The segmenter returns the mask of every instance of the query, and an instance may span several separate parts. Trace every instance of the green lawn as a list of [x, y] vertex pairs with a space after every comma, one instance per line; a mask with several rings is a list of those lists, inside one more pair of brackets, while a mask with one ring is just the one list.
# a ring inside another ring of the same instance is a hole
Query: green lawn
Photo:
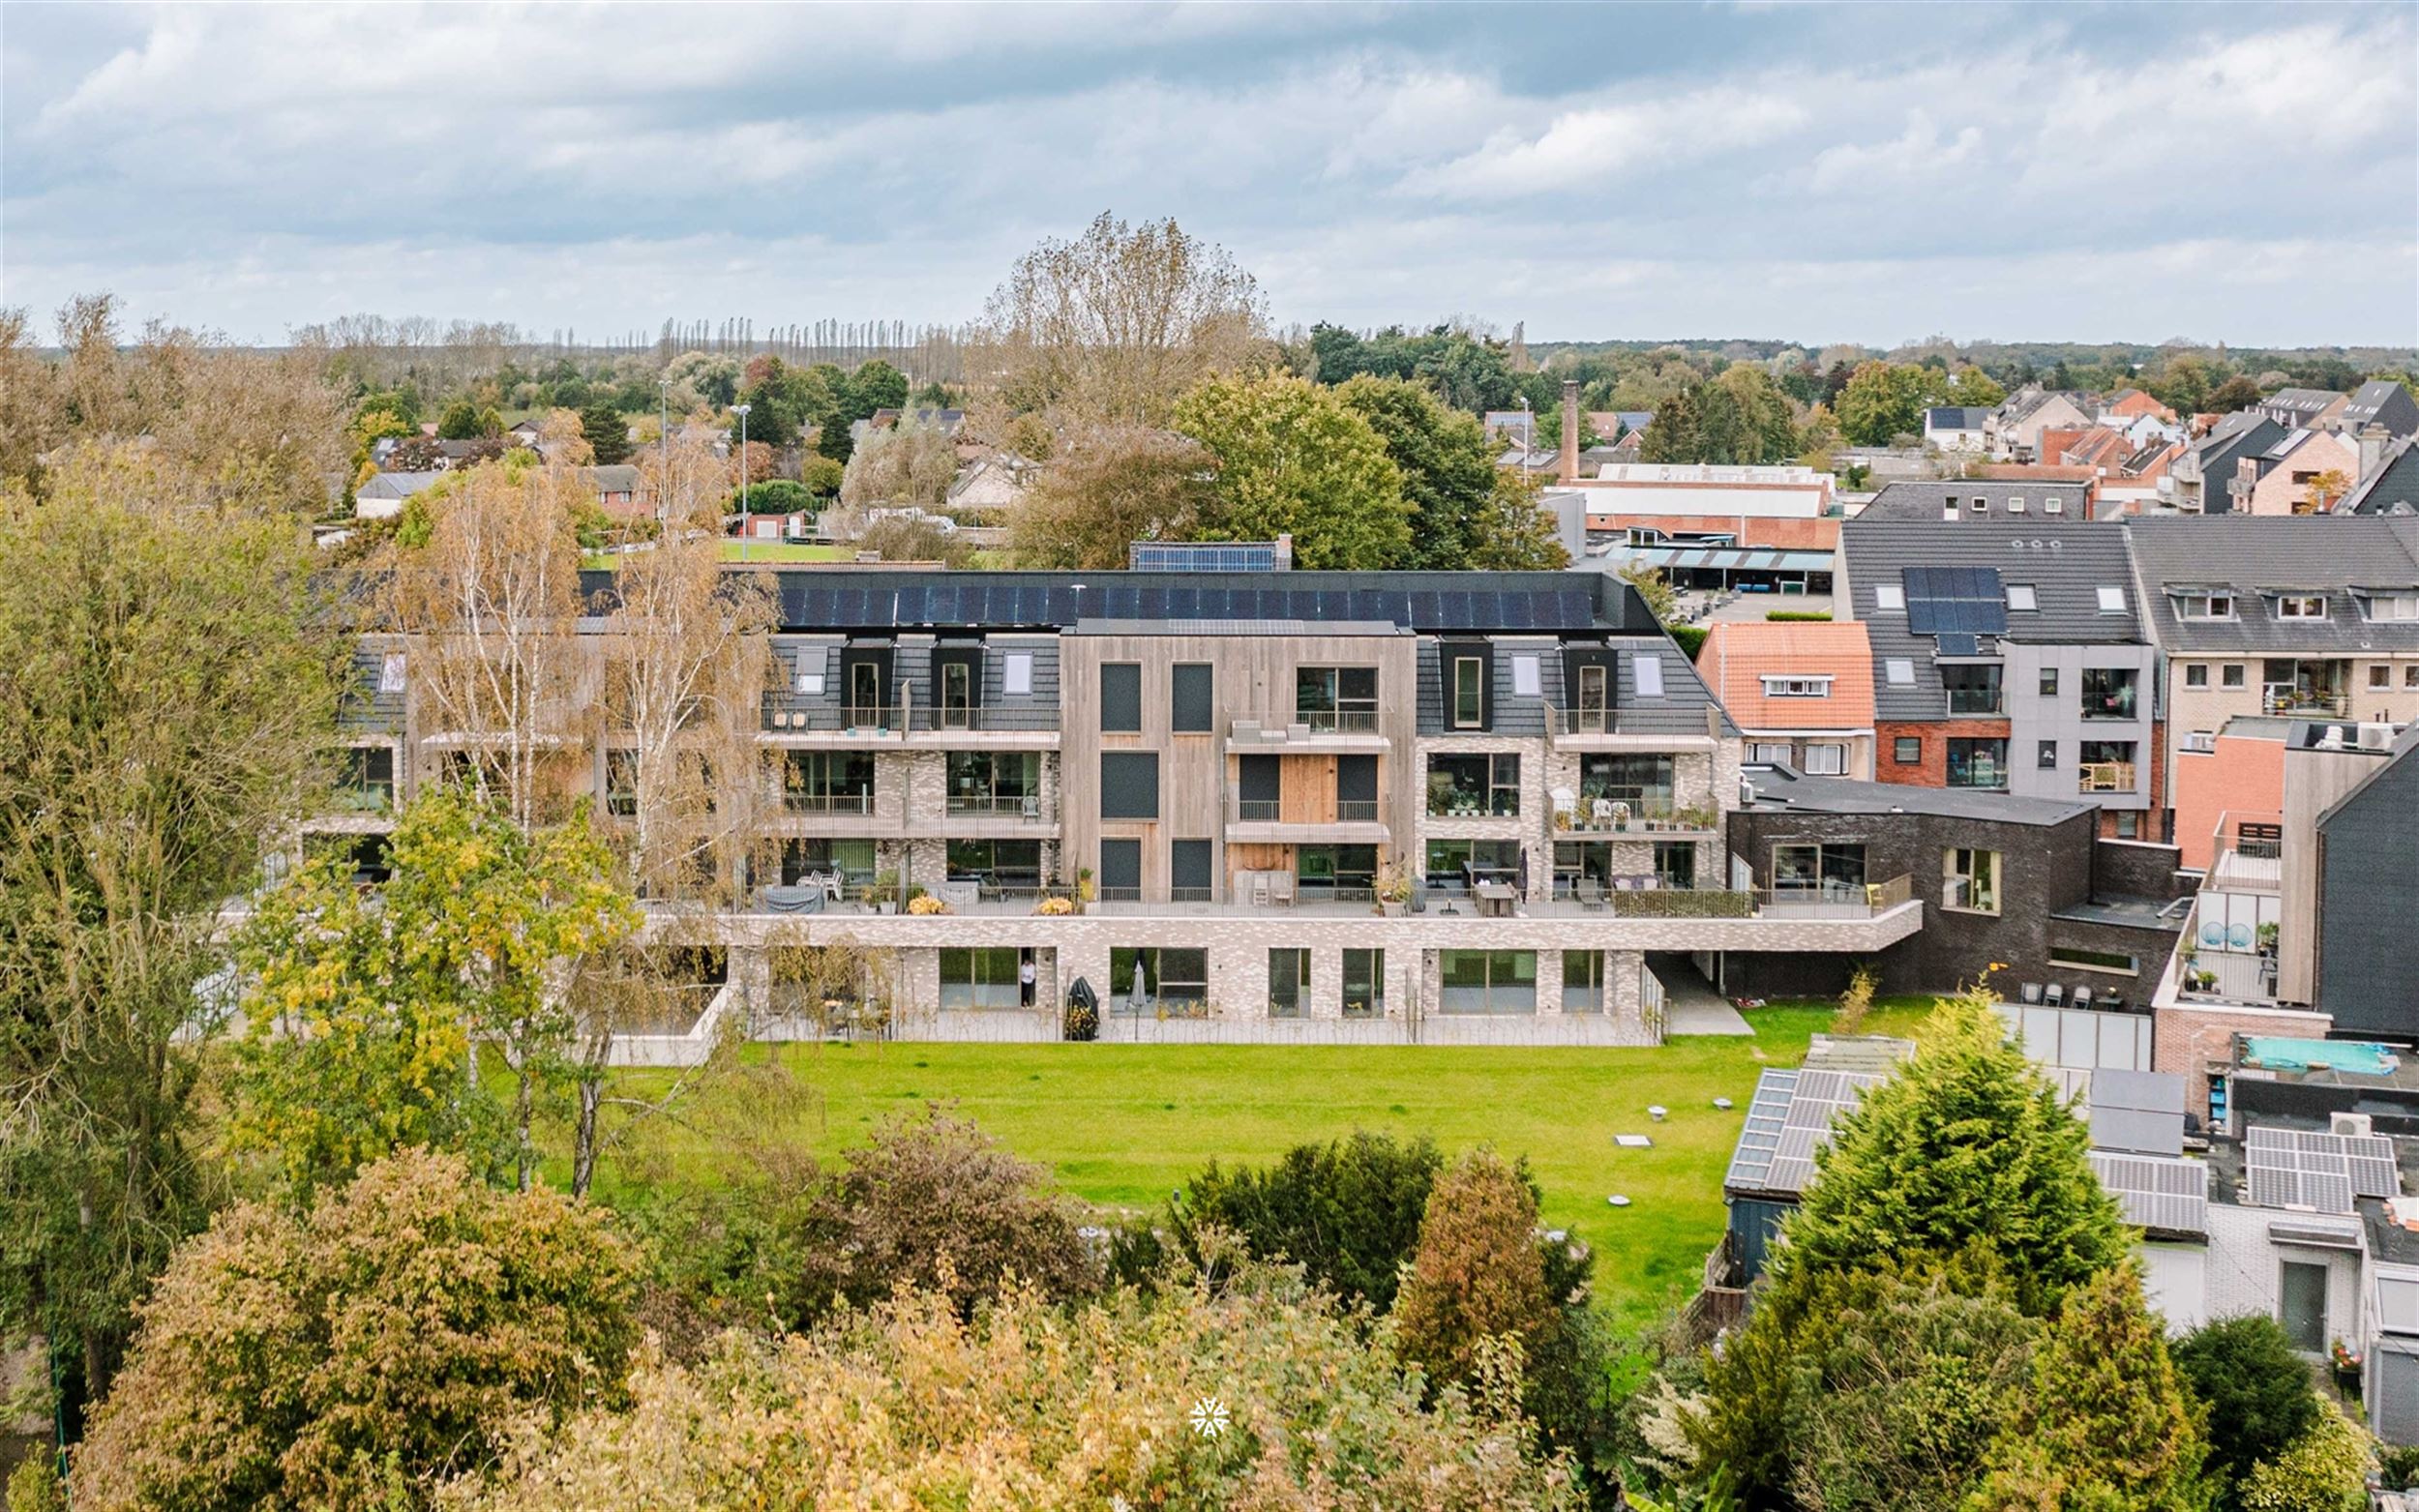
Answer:
[[724, 543], [725, 561], [738, 561], [796, 563], [819, 562], [846, 562], [853, 560], [853, 551], [841, 547], [775, 542], [741, 542], [734, 540]]
[[[1449, 1151], [1483, 1143], [1527, 1159], [1545, 1191], [1544, 1221], [1584, 1236], [1597, 1249], [1599, 1302], [1621, 1330], [1639, 1327], [1696, 1290], [1704, 1255], [1722, 1230], [1721, 1177], [1761, 1068], [1796, 1064], [1832, 1011], [1828, 1005], [1756, 1010], [1753, 1039], [1700, 1037], [1639, 1050], [1065, 1045], [992, 1046], [908, 1043], [782, 1047], [779, 1052], [804, 1094], [776, 1111], [752, 1092], [716, 1093], [753, 1106], [698, 1109], [692, 1127], [660, 1135], [658, 1161], [604, 1179], [714, 1180], [733, 1141], [831, 1153], [860, 1141], [882, 1117], [946, 1099], [1018, 1152], [1050, 1165], [1065, 1189], [1105, 1209], [1150, 1210], [1209, 1159], [1263, 1163], [1293, 1144], [1365, 1128], [1432, 1136]], [[1875, 1010], [1869, 1030], [1904, 1033], [1929, 1004], [1899, 1001]], [[1619, 1149], [1618, 1133], [1649, 1134], [1652, 1149]], [[1645, 1112], [1655, 1103], [1670, 1111], [1659, 1125]], [[1616, 1192], [1632, 1199], [1627, 1209], [1606, 1203]]]

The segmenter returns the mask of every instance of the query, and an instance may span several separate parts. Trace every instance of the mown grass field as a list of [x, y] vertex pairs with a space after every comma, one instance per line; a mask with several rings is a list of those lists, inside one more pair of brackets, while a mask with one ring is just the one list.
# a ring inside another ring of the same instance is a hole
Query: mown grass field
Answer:
[[[863, 1044], [781, 1047], [794, 1090], [777, 1096], [736, 1081], [712, 1090], [681, 1127], [661, 1126], [648, 1137], [653, 1158], [607, 1171], [602, 1182], [719, 1180], [732, 1167], [736, 1143], [807, 1150], [825, 1158], [862, 1141], [881, 1120], [937, 1100], [953, 1104], [1019, 1153], [1049, 1166], [1067, 1191], [1105, 1209], [1150, 1210], [1208, 1161], [1264, 1163], [1293, 1144], [1369, 1129], [1433, 1137], [1449, 1152], [1482, 1144], [1527, 1159], [1544, 1191], [1544, 1221], [1586, 1238], [1597, 1251], [1599, 1303], [1616, 1328], [1632, 1331], [1692, 1293], [1723, 1221], [1720, 1181], [1760, 1069], [1797, 1064], [1833, 1011], [1827, 1004], [1753, 1011], [1753, 1038], [1682, 1037], [1660, 1048], [1632, 1050], [1198, 1046]], [[1928, 1011], [1928, 1001], [1897, 1001], [1875, 1010], [1868, 1031], [1905, 1033]], [[1650, 1149], [1616, 1147], [1620, 1133], [1648, 1134]], [[1669, 1115], [1657, 1125], [1645, 1110], [1659, 1103]], [[1606, 1203], [1613, 1193], [1632, 1200], [1625, 1209]], [[632, 1073], [642, 1086], [660, 1074]]]

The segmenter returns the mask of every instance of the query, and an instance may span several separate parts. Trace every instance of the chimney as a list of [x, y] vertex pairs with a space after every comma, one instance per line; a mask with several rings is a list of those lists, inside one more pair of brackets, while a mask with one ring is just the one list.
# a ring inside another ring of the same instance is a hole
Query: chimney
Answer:
[[2379, 424], [2373, 423], [2361, 429], [2356, 438], [2357, 460], [2357, 482], [2371, 477], [2380, 464], [2390, 439], [2388, 431]]
[[1279, 533], [1272, 544], [1272, 563], [1274, 571], [1289, 571], [1293, 568], [1294, 541], [1291, 533]]
[[1562, 437], [1559, 475], [1561, 482], [1568, 485], [1579, 482], [1579, 427], [1578, 399], [1580, 384], [1575, 380], [1566, 380], [1562, 387]]

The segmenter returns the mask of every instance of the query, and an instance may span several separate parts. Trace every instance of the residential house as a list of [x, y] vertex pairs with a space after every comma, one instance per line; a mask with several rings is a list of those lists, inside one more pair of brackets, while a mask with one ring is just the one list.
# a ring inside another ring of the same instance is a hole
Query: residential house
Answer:
[[[1869, 959], [1890, 993], [1947, 993], [1991, 976], [2012, 995], [2025, 983], [2038, 997], [2055, 985], [2057, 1002], [2144, 1015], [2182, 928], [2172, 847], [2101, 839], [2097, 808], [2084, 797], [2036, 798], [1986, 790], [1811, 778], [1788, 769], [1747, 767], [1742, 772], [1747, 793], [1729, 818], [1729, 851], [1759, 890], [1808, 911], [1867, 902], [1867, 890], [1885, 878], [1908, 877], [1925, 915], [1924, 928]], [[1855, 962], [1742, 952], [1720, 962], [1718, 985], [1733, 996], [1836, 995]], [[2109, 1030], [2111, 1052], [2121, 1037], [2127, 1065], [2149, 1068], [2152, 1025], [2143, 1016]]]
[[1482, 416], [1482, 427], [1490, 438], [1515, 446], [1533, 448], [1537, 445], [1536, 415], [1528, 408], [1487, 412]]
[[[1904, 881], [1848, 907], [1778, 908], [1732, 877], [1722, 815], [1738, 801], [1739, 731], [1633, 590], [1608, 578], [1557, 573], [979, 573], [833, 567], [759, 572], [777, 589], [776, 691], [733, 717], [763, 755], [763, 769], [724, 774], [718, 805], [751, 837], [749, 858], [722, 877], [735, 904], [648, 898], [644, 936], [716, 948], [750, 1033], [788, 1033], [801, 1006], [781, 996], [774, 956], [846, 939], [886, 964], [847, 991], [908, 1038], [1056, 1039], [1069, 999], [1098, 1004], [1104, 1039], [1307, 1042], [1650, 1044], [1660, 1039], [1663, 981], [1732, 954], [1876, 956], [1919, 925]], [[365, 641], [362, 686], [346, 710], [355, 748], [382, 763], [387, 809], [477, 750], [479, 731], [449, 730], [414, 680], [421, 650], [391, 637]], [[616, 830], [633, 818], [632, 755], [610, 729], [570, 723], [553, 741], [548, 782]], [[606, 573], [582, 577], [596, 612], [580, 622], [579, 653], [599, 666], [616, 632]], [[887, 910], [891, 878], [944, 900], [945, 916]]]
[[2295, 430], [2288, 431], [2264, 453], [2259, 463], [2259, 475], [2248, 497], [2250, 515], [2300, 515], [2319, 512], [2320, 498], [2314, 488], [2320, 479], [2333, 475], [2337, 488], [2324, 501], [2330, 505], [2343, 496], [2359, 470], [2359, 456], [2354, 439], [2333, 430]]
[[888, 407], [878, 409], [868, 419], [852, 422], [851, 428], [852, 440], [861, 441], [870, 430], [889, 429], [905, 417], [918, 427], [935, 428], [953, 439], [958, 437], [965, 425], [966, 413], [963, 409], [925, 406], [908, 410]]
[[2257, 411], [2244, 410], [2222, 418], [2207, 433], [2188, 446], [2169, 465], [2163, 503], [2185, 514], [2221, 515], [2244, 508], [2264, 468], [2266, 454], [2285, 435], [2286, 428]]
[[2336, 429], [2351, 397], [2338, 392], [2307, 388], [2288, 387], [2278, 391], [2250, 407], [2251, 411], [2290, 429]]
[[2237, 715], [2214, 731], [2171, 728], [2171, 777], [2168, 786], [2172, 829], [2182, 870], [2204, 874], [2217, 858], [2219, 833], [2229, 833], [2228, 814], [2263, 815], [2281, 812], [2284, 806], [2285, 741], [2299, 721], [2286, 717]]
[[1959, 521], [1876, 517], [1869, 512], [1842, 528], [1840, 588], [1835, 612], [1867, 623], [1875, 666], [1877, 769], [1887, 781], [2098, 803], [2105, 835], [2129, 840], [2164, 840], [2155, 650], [2144, 634], [2120, 526], [2000, 515]]
[[542, 432], [541, 423], [536, 418], [528, 418], [516, 423], [505, 431], [505, 438], [513, 444], [533, 447], [537, 445]]
[[2374, 428], [2354, 437], [2359, 459], [2358, 479], [2351, 490], [2335, 504], [2331, 512], [2340, 515], [2388, 516], [2407, 517], [2419, 513], [2419, 441], [2406, 437], [2388, 442], [2381, 428]]
[[1979, 453], [1986, 449], [1986, 427], [1991, 411], [1985, 407], [1936, 406], [1925, 410], [1923, 436], [1925, 445], [1943, 451]]
[[651, 513], [653, 501], [642, 498], [643, 483], [641, 469], [633, 464], [622, 463], [582, 467], [580, 477], [594, 493], [597, 504], [610, 516], [627, 518]]
[[2143, 391], [2132, 387], [2115, 392], [2100, 408], [2099, 417], [2102, 424], [2121, 427], [2125, 424], [2149, 419], [2171, 427], [2178, 423], [2178, 417], [2173, 410]]
[[1991, 415], [1986, 427], [1986, 448], [1993, 457], [2020, 460], [2038, 460], [2040, 433], [2046, 429], [2081, 429], [2091, 424], [2092, 415], [2081, 396], [2028, 385], [2011, 394]]
[[355, 514], [358, 519], [371, 519], [399, 516], [408, 498], [433, 485], [445, 475], [441, 470], [379, 472], [366, 482], [355, 494]]
[[1715, 621], [1697, 656], [1697, 666], [1742, 732], [1746, 765], [1785, 765], [1807, 775], [1872, 780], [1874, 721], [1871, 651], [1862, 623]]
[[1012, 508], [1024, 502], [1037, 470], [1033, 463], [1007, 454], [996, 454], [978, 460], [960, 471], [950, 486], [946, 501], [954, 509], [987, 510]]
[[[2419, 715], [2419, 518], [2247, 516], [2213, 519], [2148, 517], [2123, 524], [2146, 628], [2162, 656], [2159, 699], [2174, 748], [2202, 745], [2239, 717], [2262, 715], [2403, 724]], [[2169, 753], [2166, 790], [2172, 790], [2176, 754]]]
[[2365, 383], [2351, 395], [2338, 417], [2338, 428], [2357, 435], [2372, 426], [2381, 427], [2390, 437], [2406, 438], [2419, 434], [2419, 402], [2400, 381], [2376, 378]]

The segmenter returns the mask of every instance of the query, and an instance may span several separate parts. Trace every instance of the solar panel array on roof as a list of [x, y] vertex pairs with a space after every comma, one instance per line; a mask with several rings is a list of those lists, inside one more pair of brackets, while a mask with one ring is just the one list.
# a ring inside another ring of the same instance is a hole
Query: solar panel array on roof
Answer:
[[1235, 621], [1387, 622], [1433, 631], [1582, 631], [1596, 628], [1592, 594], [1584, 589], [1400, 591], [1369, 588], [1179, 586], [1111, 581], [1091, 584], [911, 582], [894, 587], [825, 586], [792, 578], [782, 584], [784, 625], [791, 629], [834, 629], [1070, 626], [1080, 619]]
[[2186, 1095], [2181, 1076], [2103, 1067], [2092, 1074], [2089, 1091], [2089, 1124], [2093, 1145], [2102, 1150], [2168, 1156], [2181, 1154]]
[[1936, 639], [1937, 654], [1942, 657], [1975, 657], [1981, 654], [1980, 637], [1973, 634], [1956, 633], [1941, 633]]
[[[2346, 1136], [2254, 1125], [2245, 1140], [2247, 1169], [2261, 1166], [2328, 1177], [2341, 1176], [2354, 1196], [2390, 1199], [2400, 1194], [2399, 1174], [2390, 1138], [2383, 1136]], [[2349, 1204], [2322, 1211], [2350, 1211]]]
[[1136, 571], [1196, 572], [1269, 572], [1275, 570], [1275, 552], [1273, 543], [1158, 543], [1135, 542], [1129, 548], [1129, 569]]
[[2330, 1214], [2353, 1213], [2354, 1187], [2348, 1156], [2337, 1137], [2255, 1126], [2246, 1135], [2245, 1164], [2251, 1202], [2260, 1206], [2306, 1209]]
[[1859, 1101], [1864, 1089], [1885, 1079], [1875, 1075], [1800, 1069], [1763, 1073], [1724, 1186], [1742, 1191], [1802, 1193], [1814, 1176], [1814, 1151], [1829, 1139], [1834, 1118]]
[[2005, 594], [1997, 569], [1975, 567], [1909, 567], [1901, 569], [1909, 633], [1924, 635], [1950, 633], [2003, 635], [2007, 628]]
[[2128, 1223], [2143, 1229], [2173, 1233], [2200, 1234], [2206, 1232], [2207, 1178], [2205, 1167], [2198, 1160], [2097, 1150], [2090, 1151], [2090, 1161], [2104, 1187], [2117, 1200]]

